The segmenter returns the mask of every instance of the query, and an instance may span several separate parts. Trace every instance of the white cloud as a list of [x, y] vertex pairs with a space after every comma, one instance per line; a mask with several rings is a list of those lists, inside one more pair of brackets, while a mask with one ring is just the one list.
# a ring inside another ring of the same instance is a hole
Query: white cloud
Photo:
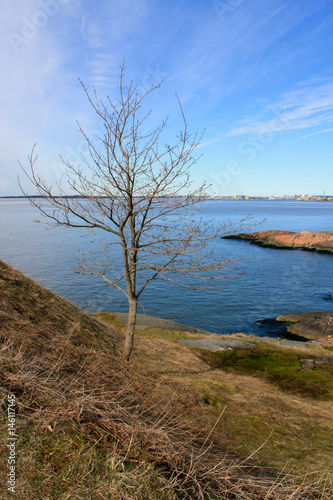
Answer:
[[305, 135], [299, 138], [298, 140], [300, 140], [311, 137], [317, 135], [328, 133], [333, 131], [333, 128], [327, 128], [329, 129], [320, 130], [320, 131]]
[[250, 134], [254, 134], [266, 130], [273, 132], [282, 132], [305, 129], [333, 122], [333, 85], [330, 83], [315, 83], [311, 82], [310, 84], [301, 84], [297, 90], [283, 94], [276, 102], [268, 104], [262, 108], [261, 112], [236, 123], [235, 127], [231, 129], [227, 135], [232, 136]]

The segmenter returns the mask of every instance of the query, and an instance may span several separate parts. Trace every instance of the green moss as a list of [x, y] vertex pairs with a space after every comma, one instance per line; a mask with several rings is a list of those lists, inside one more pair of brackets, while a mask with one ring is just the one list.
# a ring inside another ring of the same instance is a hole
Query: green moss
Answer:
[[102, 322], [113, 325], [113, 326], [121, 328], [126, 328], [126, 324], [116, 319], [116, 318], [113, 314], [106, 312], [103, 312], [99, 313], [94, 313], [90, 315]]
[[300, 358], [305, 358], [304, 353], [300, 354], [292, 350], [280, 350], [274, 349], [270, 350], [265, 344], [261, 344], [255, 349], [240, 349], [232, 351], [215, 352], [205, 351], [201, 350], [199, 356], [212, 367], [229, 371], [235, 371], [239, 373], [246, 374], [262, 378], [278, 386], [283, 390], [321, 400], [333, 400], [333, 365], [325, 363], [316, 366], [314, 370], [301, 372], [301, 363]]

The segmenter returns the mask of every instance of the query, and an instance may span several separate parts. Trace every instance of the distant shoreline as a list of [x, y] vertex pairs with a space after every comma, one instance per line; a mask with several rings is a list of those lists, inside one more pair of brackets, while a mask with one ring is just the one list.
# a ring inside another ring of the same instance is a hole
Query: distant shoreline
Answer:
[[[202, 201], [214, 201], [218, 200], [225, 201], [275, 201], [298, 202], [333, 202], [333, 196], [320, 197], [316, 198], [312, 197], [312, 199], [303, 199], [290, 197], [253, 197], [255, 196], [241, 197], [242, 198], [227, 196], [229, 197], [214, 197], [208, 198]], [[47, 199], [49, 198], [44, 196], [38, 195], [29, 195], [29, 197], [21, 195], [14, 196], [12, 195], [5, 196], [0, 196], [0, 200], [3, 199], [40, 199]], [[54, 196], [54, 198], [73, 199], [89, 199], [91, 198], [77, 195], [67, 195], [65, 196]], [[110, 197], [104, 196], [98, 196], [98, 198], [104, 198], [106, 199]], [[162, 196], [158, 198], [166, 198]]]

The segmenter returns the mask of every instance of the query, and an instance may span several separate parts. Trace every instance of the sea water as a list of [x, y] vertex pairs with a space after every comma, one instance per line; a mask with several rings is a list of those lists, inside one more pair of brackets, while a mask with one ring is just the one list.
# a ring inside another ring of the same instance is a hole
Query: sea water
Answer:
[[[241, 332], [259, 334], [266, 333], [258, 325], [256, 321], [287, 313], [317, 311], [333, 311], [333, 255], [300, 250], [282, 250], [258, 247], [245, 241], [229, 240], [219, 238], [211, 242], [216, 256], [227, 259], [236, 258], [238, 269], [233, 272], [226, 267], [226, 278], [221, 289], [209, 291], [185, 289], [160, 281], [152, 281], [141, 296], [138, 312], [173, 319], [204, 330], [219, 333]], [[0, 199], [0, 258], [46, 287], [88, 311], [113, 311], [126, 312], [127, 300], [123, 294], [111, 286], [106, 286], [101, 277], [73, 273], [79, 248], [86, 253], [94, 249], [93, 235], [86, 237], [84, 231], [71, 228], [48, 229], [46, 225], [35, 223], [33, 219], [41, 219], [39, 212], [24, 199]], [[250, 223], [260, 224], [247, 230], [252, 232], [273, 229], [296, 231], [333, 231], [333, 203], [269, 200], [209, 200], [202, 205], [199, 216], [208, 221], [212, 219], [219, 223], [235, 223], [248, 216], [252, 216]], [[189, 285], [197, 286], [197, 281], [187, 280]], [[119, 265], [118, 257], [115, 253], [115, 264]], [[102, 235], [95, 235], [95, 243]], [[238, 278], [232, 279], [236, 274], [241, 274]]]

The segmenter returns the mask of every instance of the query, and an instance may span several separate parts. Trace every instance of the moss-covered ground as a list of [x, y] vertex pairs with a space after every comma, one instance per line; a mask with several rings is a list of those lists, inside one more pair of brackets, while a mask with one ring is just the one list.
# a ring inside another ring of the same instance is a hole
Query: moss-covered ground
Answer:
[[[316, 365], [315, 369], [307, 371], [301, 371], [301, 359], [310, 358], [319, 356], [311, 356], [311, 353], [303, 351], [299, 352], [294, 348], [278, 348], [269, 343], [261, 342], [257, 342], [255, 349], [239, 349], [232, 351], [217, 352], [205, 351], [200, 351], [200, 357], [212, 367], [235, 373], [246, 374], [263, 379], [275, 385], [284, 391], [297, 395], [301, 395], [318, 400], [322, 400], [333, 401], [333, 364], [328, 363], [324, 363]], [[331, 352], [328, 346], [323, 352]]]

